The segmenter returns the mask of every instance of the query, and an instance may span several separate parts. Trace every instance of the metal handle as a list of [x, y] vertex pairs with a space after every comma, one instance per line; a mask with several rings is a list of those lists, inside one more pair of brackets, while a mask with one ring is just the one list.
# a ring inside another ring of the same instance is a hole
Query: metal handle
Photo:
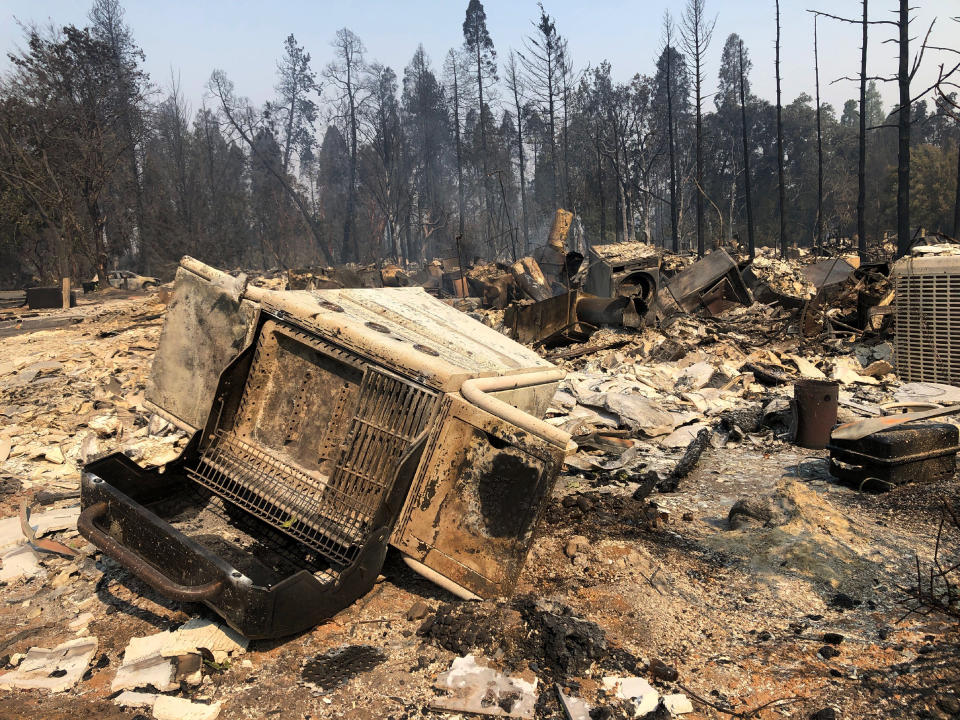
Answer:
[[462, 383], [460, 390], [463, 397], [478, 407], [502, 419], [512, 423], [523, 430], [564, 449], [567, 456], [576, 452], [577, 446], [571, 439], [569, 434], [487, 393], [497, 392], [555, 382], [563, 379], [565, 373], [556, 367], [545, 371], [506, 376], [496, 376], [468, 379]]
[[105, 553], [119, 562], [134, 575], [171, 599], [188, 602], [199, 602], [213, 598], [222, 590], [223, 580], [216, 580], [199, 586], [191, 586], [175, 583], [137, 554], [125, 547], [108, 535], [97, 528], [94, 523], [106, 514], [108, 507], [107, 502], [99, 502], [83, 510], [78, 519], [77, 527], [82, 534]]

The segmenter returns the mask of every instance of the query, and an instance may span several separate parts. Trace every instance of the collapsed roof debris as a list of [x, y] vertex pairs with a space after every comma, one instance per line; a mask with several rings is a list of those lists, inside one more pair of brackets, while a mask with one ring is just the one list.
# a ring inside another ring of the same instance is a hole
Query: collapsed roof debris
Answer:
[[[840, 718], [902, 712], [890, 686], [928, 688], [909, 700], [917, 714], [946, 713], [956, 699], [954, 558], [959, 535], [945, 503], [960, 490], [955, 474], [960, 390], [946, 374], [955, 358], [948, 338], [900, 349], [913, 307], [940, 309], [936, 287], [923, 296], [900, 292], [907, 277], [951, 279], [919, 261], [954, 262], [923, 245], [900, 269], [807, 255], [786, 262], [760, 253], [754, 263], [719, 250], [700, 261], [643, 246], [585, 248], [581, 267], [561, 243], [550, 252], [504, 264], [437, 262], [427, 268], [306, 269], [238, 279], [186, 259], [179, 284], [148, 292], [81, 295], [71, 310], [5, 309], [23, 323], [0, 356], [0, 600], [0, 704], [23, 716], [39, 695], [53, 716], [80, 708], [168, 717], [350, 715], [344, 708], [406, 716], [439, 711], [520, 717], [763, 716], [779, 709], [800, 718], [837, 707]], [[804, 386], [835, 391], [836, 405], [813, 393], [828, 436], [805, 427]], [[79, 323], [30, 329], [34, 318], [80, 317]], [[280, 640], [247, 642], [225, 619], [253, 638], [284, 634]], [[904, 376], [931, 366], [934, 375]]]

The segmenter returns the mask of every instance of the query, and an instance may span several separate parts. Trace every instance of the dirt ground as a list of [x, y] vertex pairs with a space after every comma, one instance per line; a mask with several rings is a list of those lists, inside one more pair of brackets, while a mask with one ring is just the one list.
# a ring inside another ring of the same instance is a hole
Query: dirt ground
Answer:
[[[431, 709], [435, 681], [458, 654], [475, 646], [512, 672], [531, 672], [540, 679], [539, 717], [563, 718], [553, 682], [597, 706], [601, 678], [610, 674], [646, 676], [662, 692], [684, 692], [693, 702], [692, 718], [806, 718], [829, 707], [841, 718], [960, 718], [960, 631], [955, 619], [909, 612], [918, 560], [924, 568], [932, 557], [943, 498], [960, 496], [960, 484], [910, 485], [876, 496], [834, 484], [826, 473], [825, 452], [804, 451], [771, 438], [764, 443], [710, 448], [676, 492], [632, 500], [635, 484], [610, 475], [575, 471], [561, 476], [514, 598], [470, 606], [414, 574], [394, 555], [389, 555], [380, 581], [369, 594], [325, 624], [289, 639], [251, 642], [247, 652], [226, 667], [207, 667], [202, 685], [182, 688], [181, 696], [222, 702], [222, 718], [405, 718], [445, 716]], [[0, 517], [10, 517], [40, 492], [72, 494], [83, 459], [120, 448], [142, 464], [173, 459], [186, 439], [154, 422], [141, 407], [144, 385], [162, 321], [158, 296], [117, 294], [73, 311], [82, 323], [0, 338], [0, 449], [9, 440], [9, 457], [0, 464]], [[0, 667], [10, 668], [11, 657], [34, 646], [51, 647], [84, 632], [99, 639], [98, 651], [85, 677], [67, 692], [0, 690], [0, 719], [135, 718], [140, 712], [115, 705], [110, 686], [129, 639], [172, 628], [193, 617], [215, 617], [206, 607], [168, 601], [89, 547], [80, 562], [45, 554], [41, 563], [46, 575], [0, 586]], [[603, 631], [583, 662], [564, 659], [539, 639], [558, 617], [578, 617]], [[342, 670], [336, 687], [311, 675], [309, 661], [336, 647], [375, 647], [374, 660]], [[757, 498], [782, 521], [728, 530], [730, 508], [742, 497]], [[676, 681], [655, 679], [647, 667], [655, 658], [678, 669]], [[69, 530], [53, 538], [84, 548], [83, 540]], [[419, 600], [430, 608], [425, 617], [407, 618]], [[82, 613], [93, 614], [85, 628], [68, 627]], [[68, 496], [36, 511], [78, 504]], [[960, 538], [948, 538], [946, 548], [956, 552]]]

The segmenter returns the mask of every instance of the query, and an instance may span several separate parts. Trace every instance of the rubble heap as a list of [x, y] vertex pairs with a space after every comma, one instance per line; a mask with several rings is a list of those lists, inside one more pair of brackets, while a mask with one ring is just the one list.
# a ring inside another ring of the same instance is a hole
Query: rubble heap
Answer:
[[[79, 296], [77, 307], [43, 316], [70, 321], [43, 327], [10, 324], [0, 364], [0, 717], [94, 715], [105, 717], [232, 717], [251, 713], [267, 717], [415, 717], [435, 711], [517, 717], [833, 717], [956, 717], [960, 712], [956, 602], [933, 567], [952, 568], [959, 537], [946, 509], [960, 492], [957, 477], [874, 488], [841, 484], [830, 474], [830, 451], [796, 447], [794, 385], [806, 379], [838, 382], [838, 423], [856, 422], [899, 410], [960, 403], [960, 388], [936, 382], [907, 382], [896, 373], [887, 308], [895, 304], [882, 264], [872, 265], [819, 296], [815, 332], [803, 331], [810, 303], [818, 294], [803, 272], [814, 258], [784, 261], [762, 252], [752, 265], [756, 278], [787, 299], [677, 314], [668, 327], [601, 325], [585, 341], [536, 347], [567, 374], [546, 413], [546, 422], [571, 434], [579, 448], [567, 457], [513, 598], [468, 602], [434, 586], [390, 555], [375, 588], [330, 621], [285, 641], [244, 643], [202, 605], [167, 600], [77, 535], [79, 472], [87, 461], [118, 449], [142, 465], [172, 462], [190, 438], [143, 406], [143, 391], [167, 306], [164, 292]], [[477, 295], [450, 303], [502, 330], [503, 309], [482, 309]], [[667, 255], [658, 268], [664, 276], [692, 266], [691, 258]], [[494, 266], [476, 274], [486, 282], [512, 274]]]

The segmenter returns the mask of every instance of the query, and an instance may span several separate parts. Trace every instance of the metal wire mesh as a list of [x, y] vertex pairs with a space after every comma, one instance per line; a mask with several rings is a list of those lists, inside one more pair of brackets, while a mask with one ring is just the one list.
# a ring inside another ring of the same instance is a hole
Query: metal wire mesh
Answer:
[[218, 429], [196, 467], [187, 471], [194, 480], [321, 553], [333, 562], [344, 565], [353, 562], [373, 528], [372, 521], [389, 493], [400, 458], [411, 443], [423, 430], [431, 414], [435, 397], [427, 391], [387, 372], [367, 367], [361, 384], [358, 404], [329, 479], [317, 474], [309, 474], [263, 446], [242, 439], [228, 429]]

